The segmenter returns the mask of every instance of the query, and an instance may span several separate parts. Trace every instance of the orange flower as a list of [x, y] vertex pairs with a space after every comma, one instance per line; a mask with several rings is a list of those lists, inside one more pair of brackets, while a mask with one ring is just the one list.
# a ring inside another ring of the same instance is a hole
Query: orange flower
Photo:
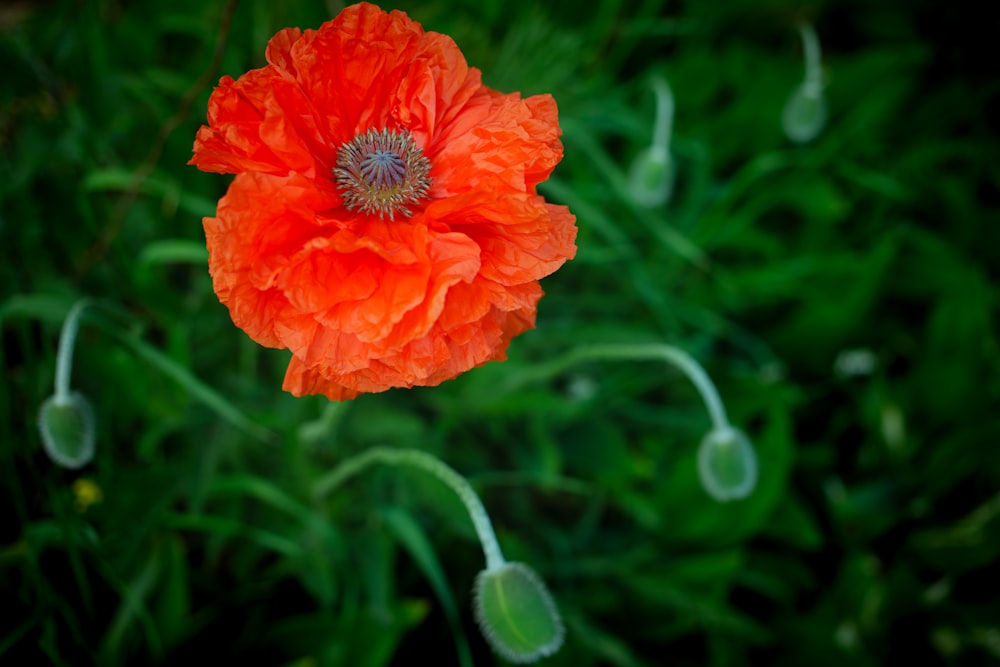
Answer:
[[349, 7], [318, 30], [283, 29], [269, 41], [266, 66], [234, 79], [224, 76], [209, 100], [208, 123], [197, 132], [192, 163], [202, 170], [236, 174], [214, 217], [204, 219], [214, 289], [236, 324], [262, 345], [289, 349], [292, 354], [283, 387], [295, 395], [322, 394], [337, 401], [394, 387], [434, 385], [489, 361], [504, 359], [511, 338], [534, 326], [540, 280], [575, 255], [575, 217], [564, 207], [546, 203], [536, 190], [563, 156], [555, 101], [548, 95], [502, 94], [485, 86], [449, 37], [424, 30], [405, 15], [364, 3]]

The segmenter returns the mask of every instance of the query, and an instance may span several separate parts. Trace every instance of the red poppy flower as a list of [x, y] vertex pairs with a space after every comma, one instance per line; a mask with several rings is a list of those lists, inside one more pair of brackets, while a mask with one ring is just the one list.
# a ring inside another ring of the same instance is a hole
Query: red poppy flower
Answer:
[[197, 132], [192, 163], [202, 170], [236, 174], [214, 217], [204, 219], [214, 289], [236, 324], [262, 345], [289, 349], [292, 353], [283, 388], [296, 395], [321, 393], [336, 401], [397, 386], [434, 385], [489, 361], [504, 359], [511, 338], [534, 326], [541, 289], [538, 282], [575, 254], [576, 219], [565, 207], [548, 204], [536, 191], [562, 157], [556, 106], [550, 95], [502, 94], [485, 86], [449, 37], [424, 30], [405, 15], [364, 3], [349, 7], [318, 30], [283, 29], [269, 41], [266, 66], [235, 79], [223, 77], [209, 100], [208, 123]]

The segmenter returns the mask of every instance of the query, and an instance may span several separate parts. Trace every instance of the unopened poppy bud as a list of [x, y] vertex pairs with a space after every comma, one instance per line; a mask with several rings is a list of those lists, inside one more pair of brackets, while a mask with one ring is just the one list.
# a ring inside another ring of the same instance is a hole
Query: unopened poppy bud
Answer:
[[484, 570], [477, 576], [474, 591], [475, 616], [485, 638], [498, 654], [514, 663], [530, 663], [555, 653], [562, 644], [565, 632], [562, 621], [551, 595], [541, 578], [524, 563], [508, 562], [497, 567]]
[[804, 79], [793, 91], [786, 102], [782, 116], [782, 123], [785, 134], [792, 141], [799, 143], [806, 143], [817, 137], [826, 124], [827, 116], [826, 102], [823, 93], [822, 72], [819, 41], [812, 27], [804, 23], [800, 28], [805, 58], [805, 70]]
[[43, 402], [39, 410], [38, 425], [44, 449], [52, 461], [61, 466], [73, 469], [79, 468], [91, 461], [95, 453], [96, 433], [94, 414], [89, 402], [79, 392], [72, 392], [65, 396], [53, 395]]
[[687, 376], [702, 397], [713, 426], [701, 443], [697, 459], [699, 477], [708, 494], [720, 502], [745, 498], [754, 490], [758, 474], [757, 458], [749, 440], [742, 432], [730, 426], [722, 400], [712, 380], [698, 362], [684, 351], [672, 345], [653, 343], [647, 344], [610, 343], [580, 346], [542, 369], [559, 371], [575, 362], [590, 359], [619, 360], [661, 360], [671, 364]]
[[496, 652], [512, 662], [528, 663], [553, 654], [560, 648], [564, 638], [564, 628], [553, 598], [542, 581], [532, 569], [521, 563], [509, 563], [504, 558], [484, 506], [467, 480], [442, 461], [427, 453], [418, 450], [375, 447], [345, 460], [317, 482], [313, 492], [315, 498], [320, 499], [354, 475], [373, 463], [411, 466], [432, 474], [454, 491], [467, 509], [482, 546], [487, 566], [477, 577], [473, 592], [475, 616], [483, 634]]
[[674, 101], [671, 89], [665, 79], [657, 78], [652, 81], [653, 90], [656, 98], [656, 114], [651, 145], [639, 153], [632, 164], [629, 176], [629, 192], [634, 201], [640, 206], [650, 208], [662, 205], [668, 201], [672, 193], [674, 182], [674, 168], [670, 153], [670, 147], [674, 110]]
[[806, 143], [817, 137], [826, 124], [827, 114], [826, 103], [821, 88], [812, 86], [807, 82], [802, 82], [791, 94], [785, 106], [782, 118], [783, 126], [786, 136], [791, 140], [797, 143]]
[[95, 419], [93, 409], [83, 395], [69, 389], [74, 348], [82, 314], [89, 305], [89, 299], [80, 299], [69, 311], [62, 327], [56, 361], [56, 373], [54, 385], [54, 394], [44, 401], [39, 409], [38, 425], [44, 448], [49, 457], [57, 464], [69, 468], [79, 468], [88, 463], [94, 456], [96, 437]]
[[758, 470], [756, 455], [748, 438], [740, 431], [732, 427], [715, 428], [702, 440], [698, 453], [698, 468], [700, 480], [707, 493], [718, 501], [723, 502], [745, 498], [750, 494], [756, 485]]
[[629, 188], [631, 196], [640, 206], [652, 208], [664, 204], [669, 198], [672, 192], [674, 180], [674, 168], [669, 152], [666, 148], [659, 146], [650, 146], [638, 155], [632, 165], [629, 178]]

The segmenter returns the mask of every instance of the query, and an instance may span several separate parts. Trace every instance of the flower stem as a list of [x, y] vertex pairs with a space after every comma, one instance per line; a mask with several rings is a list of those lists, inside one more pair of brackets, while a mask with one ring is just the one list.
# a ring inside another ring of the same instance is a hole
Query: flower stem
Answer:
[[503, 566], [505, 562], [488, 515], [480, 499], [466, 479], [438, 458], [419, 450], [376, 447], [345, 460], [316, 483], [312, 495], [317, 500], [327, 495], [349, 479], [371, 465], [377, 463], [400, 466], [409, 466], [421, 469], [435, 476], [454, 491], [463, 503], [471, 518], [484, 552], [488, 571], [493, 571]]
[[822, 75], [820, 46], [818, 38], [812, 26], [806, 22], [799, 26], [805, 58], [805, 93], [815, 98], [821, 93], [822, 85]]
[[64, 322], [61, 330], [56, 362], [56, 366], [54, 404], [59, 405], [67, 405], [70, 401], [70, 383], [72, 368], [72, 363], [76, 337], [79, 329], [81, 315], [83, 311], [90, 303], [90, 299], [85, 298], [77, 301], [70, 310]]
[[625, 344], [605, 343], [580, 346], [550, 362], [536, 366], [530, 372], [519, 377], [517, 385], [552, 377], [581, 362], [591, 360], [660, 360], [665, 361], [682, 371], [696, 387], [706, 407], [715, 429], [730, 428], [723, 404], [713, 383], [705, 371], [692, 357], [682, 350], [672, 345], [661, 343], [637, 344]]
[[656, 119], [652, 144], [653, 150], [665, 155], [669, 148], [671, 137], [674, 112], [674, 99], [668, 82], [664, 79], [658, 77], [653, 80], [653, 87], [656, 98]]

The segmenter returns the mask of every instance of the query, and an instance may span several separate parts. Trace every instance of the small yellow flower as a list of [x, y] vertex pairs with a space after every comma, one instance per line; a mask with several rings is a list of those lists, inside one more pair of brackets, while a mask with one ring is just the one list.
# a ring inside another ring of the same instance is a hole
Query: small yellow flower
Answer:
[[76, 500], [76, 505], [79, 512], [84, 512], [93, 504], [100, 503], [103, 499], [103, 494], [101, 489], [93, 480], [86, 478], [79, 478], [73, 483], [72, 487]]

